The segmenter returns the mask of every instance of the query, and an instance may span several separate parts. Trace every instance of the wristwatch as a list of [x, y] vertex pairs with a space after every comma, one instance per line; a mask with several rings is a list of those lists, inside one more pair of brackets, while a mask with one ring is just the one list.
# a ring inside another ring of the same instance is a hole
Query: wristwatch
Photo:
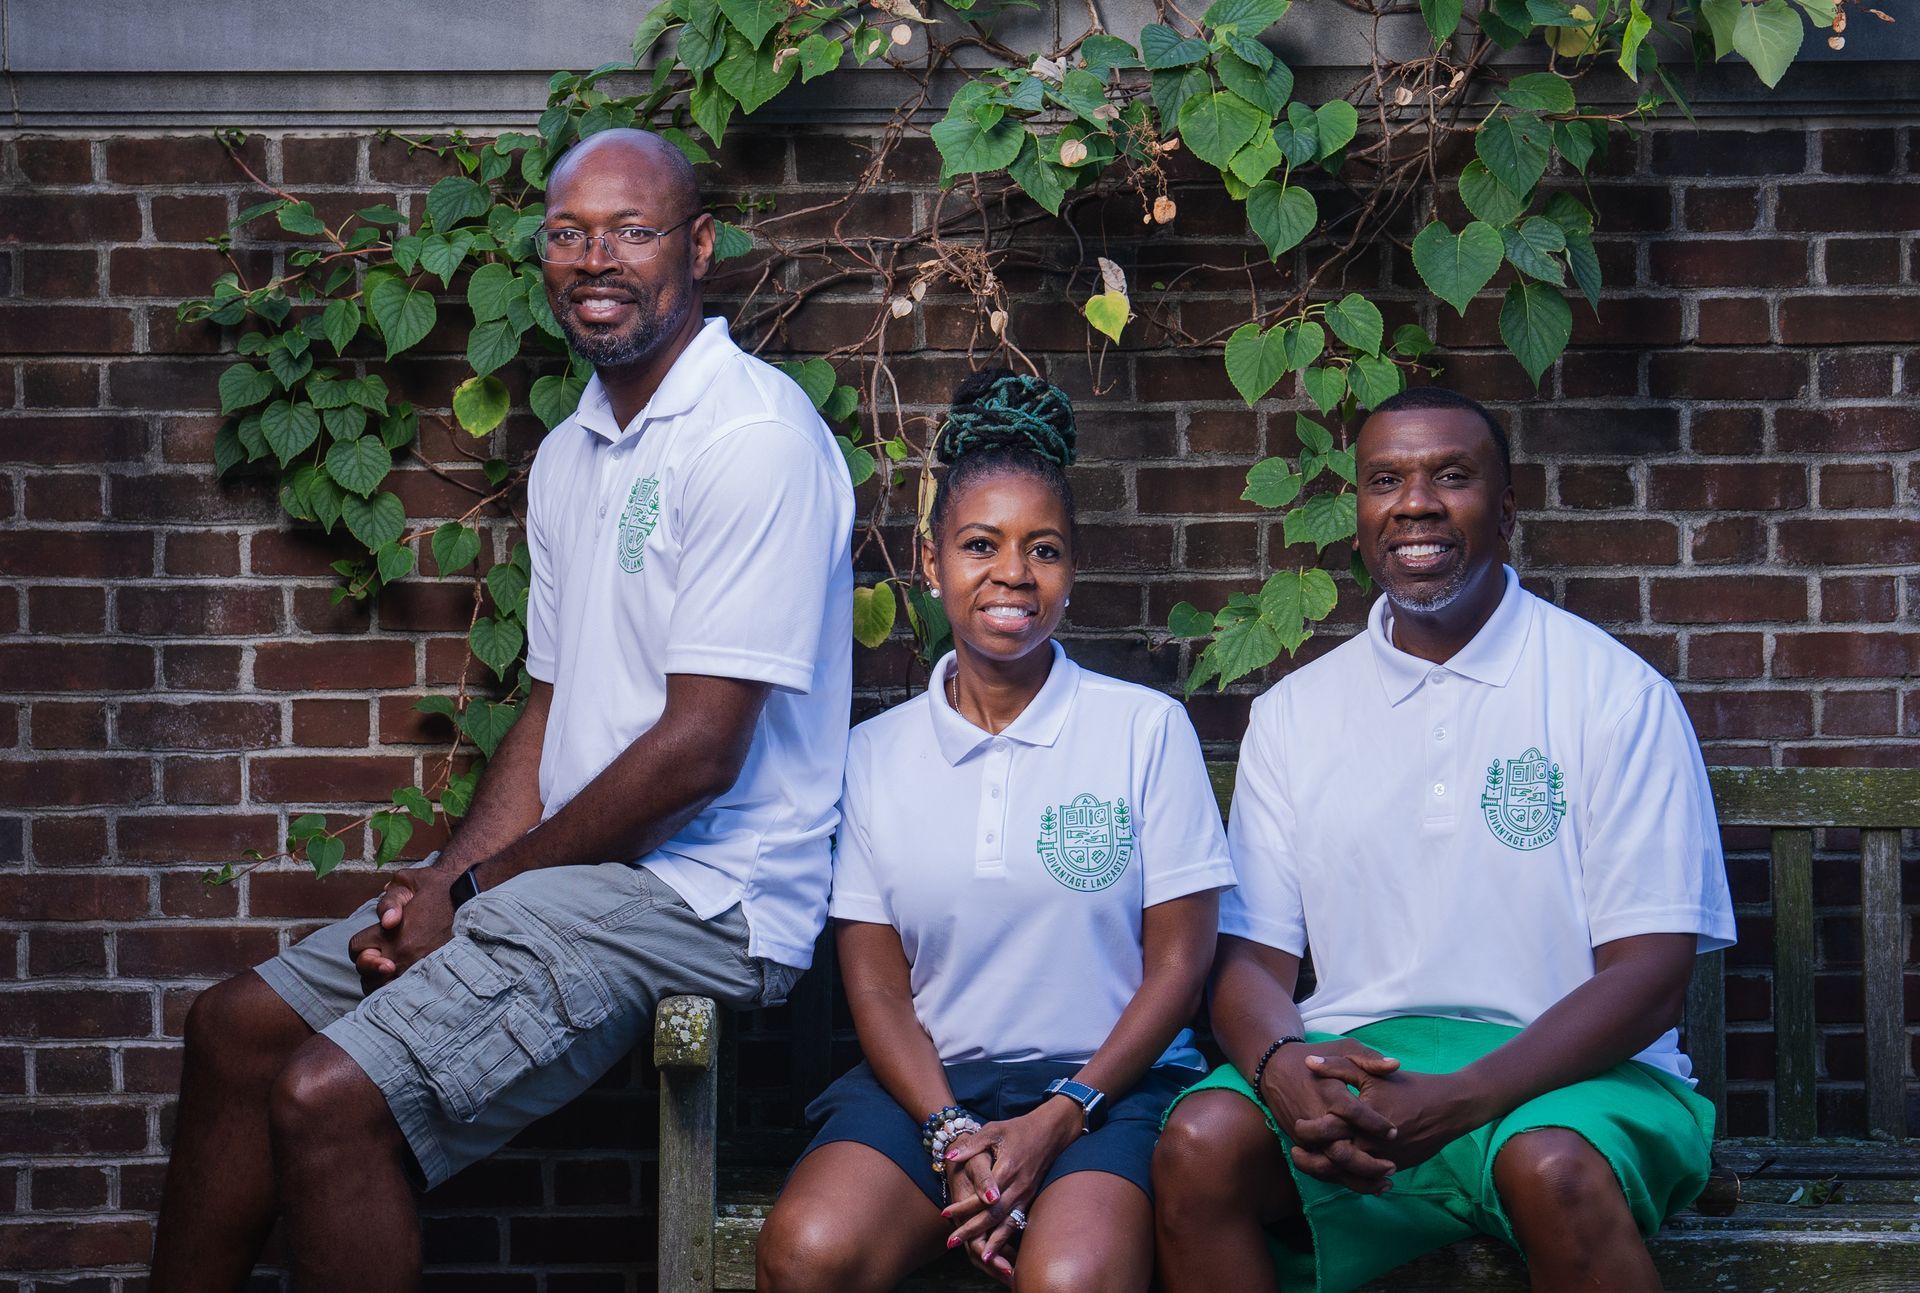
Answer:
[[1059, 1095], [1065, 1096], [1081, 1106], [1083, 1114], [1083, 1131], [1089, 1133], [1097, 1129], [1105, 1121], [1105, 1110], [1101, 1107], [1106, 1099], [1104, 1093], [1088, 1085], [1071, 1079], [1061, 1078], [1050, 1083], [1045, 1090], [1048, 1097]]
[[476, 878], [474, 868], [469, 868], [453, 881], [448, 891], [453, 909], [457, 911], [463, 904], [477, 896], [481, 891]]

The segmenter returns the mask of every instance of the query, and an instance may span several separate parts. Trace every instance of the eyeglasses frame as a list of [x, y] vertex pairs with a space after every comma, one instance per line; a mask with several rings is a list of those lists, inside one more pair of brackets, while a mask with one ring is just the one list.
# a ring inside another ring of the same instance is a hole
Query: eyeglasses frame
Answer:
[[664, 230], [642, 225], [620, 225], [621, 229], [631, 228], [644, 230], [653, 236], [642, 246], [644, 254], [635, 258], [623, 257], [617, 253], [612, 238], [617, 229], [595, 234], [577, 230], [563, 230], [581, 233], [585, 240], [581, 253], [577, 258], [569, 260], [552, 260], [543, 245], [555, 232], [564, 232], [543, 227], [534, 234], [535, 251], [542, 263], [568, 265], [585, 263], [592, 247], [597, 241], [609, 258], [623, 264], [634, 264], [649, 260], [656, 254], [657, 247], [664, 238], [702, 215], [703, 211], [697, 210]]

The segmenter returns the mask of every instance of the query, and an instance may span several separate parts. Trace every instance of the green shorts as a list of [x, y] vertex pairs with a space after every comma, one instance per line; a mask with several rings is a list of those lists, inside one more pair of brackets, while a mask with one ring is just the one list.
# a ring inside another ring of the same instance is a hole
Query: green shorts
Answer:
[[[1290, 1165], [1312, 1241], [1311, 1250], [1271, 1240], [1281, 1287], [1289, 1291], [1311, 1287], [1328, 1293], [1357, 1287], [1429, 1251], [1474, 1234], [1492, 1235], [1517, 1248], [1513, 1230], [1494, 1186], [1494, 1161], [1508, 1138], [1540, 1128], [1566, 1128], [1579, 1134], [1608, 1159], [1643, 1236], [1652, 1236], [1668, 1215], [1693, 1201], [1708, 1180], [1714, 1107], [1681, 1080], [1631, 1060], [1599, 1076], [1537, 1097], [1506, 1116], [1450, 1143], [1431, 1160], [1395, 1174], [1392, 1189], [1380, 1196], [1363, 1195], [1309, 1176]], [[1419, 1072], [1440, 1073], [1456, 1071], [1508, 1041], [1520, 1030], [1490, 1023], [1404, 1016], [1362, 1027], [1346, 1035]], [[1256, 1103], [1282, 1144], [1292, 1143], [1236, 1068], [1223, 1064], [1180, 1096], [1213, 1089], [1232, 1091]], [[1333, 1035], [1314, 1033], [1309, 1041], [1333, 1040]]]

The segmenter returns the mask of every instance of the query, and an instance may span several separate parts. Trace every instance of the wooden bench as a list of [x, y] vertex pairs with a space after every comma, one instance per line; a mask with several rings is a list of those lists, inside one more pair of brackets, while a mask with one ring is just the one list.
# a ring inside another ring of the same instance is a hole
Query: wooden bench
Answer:
[[[1908, 1035], [1903, 997], [1907, 919], [1901, 905], [1901, 829], [1920, 827], [1920, 770], [1718, 769], [1711, 774], [1722, 827], [1770, 830], [1771, 1008], [1774, 1043], [1771, 1136], [1718, 1141], [1716, 1179], [1698, 1205], [1674, 1218], [1651, 1246], [1667, 1287], [1672, 1293], [1826, 1289], [1860, 1293], [1920, 1289], [1920, 1148], [1907, 1139]], [[783, 1168], [804, 1143], [798, 1131], [737, 1154], [720, 1139], [721, 1014], [710, 999], [678, 996], [663, 1003], [656, 1026], [655, 1059], [660, 1068], [659, 1287], [665, 1293], [753, 1289], [755, 1242]], [[1831, 847], [1816, 853], [1816, 830], [1858, 831], [1859, 927], [1864, 995], [1864, 1110], [1869, 1139], [1824, 1139], [1818, 1136], [1815, 870], [1856, 863]], [[1727, 1123], [1727, 953], [1701, 956], [1687, 1000], [1684, 1041], [1701, 1083]], [[1378, 1287], [1400, 1290], [1524, 1289], [1524, 1269], [1514, 1254], [1490, 1239], [1454, 1245], [1400, 1270]], [[834, 982], [829, 938], [820, 964], [803, 981], [791, 1006], [796, 1083], [807, 1096], [829, 1081]], [[995, 1287], [954, 1258], [936, 1264], [904, 1288]], [[1763, 944], [1769, 917], [1750, 910], [1741, 914], [1742, 938]], [[1213, 765], [1223, 810], [1232, 790], [1232, 764]], [[720, 1160], [750, 1160], [731, 1169], [721, 1192]]]

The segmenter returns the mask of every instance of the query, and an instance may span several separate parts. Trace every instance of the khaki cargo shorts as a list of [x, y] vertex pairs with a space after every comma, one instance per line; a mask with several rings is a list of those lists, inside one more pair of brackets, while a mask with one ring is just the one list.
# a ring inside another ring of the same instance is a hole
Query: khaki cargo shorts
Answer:
[[708, 995], [737, 1010], [782, 1002], [800, 971], [747, 954], [748, 926], [739, 906], [703, 922], [667, 883], [642, 867], [613, 863], [526, 871], [468, 902], [456, 913], [451, 941], [367, 997], [347, 954], [348, 940], [374, 922], [374, 900], [257, 968], [257, 972], [309, 1025], [344, 1049], [383, 1092], [429, 1188], [494, 1152], [531, 1122], [575, 1099], [647, 1036], [657, 1001], [680, 992]]

